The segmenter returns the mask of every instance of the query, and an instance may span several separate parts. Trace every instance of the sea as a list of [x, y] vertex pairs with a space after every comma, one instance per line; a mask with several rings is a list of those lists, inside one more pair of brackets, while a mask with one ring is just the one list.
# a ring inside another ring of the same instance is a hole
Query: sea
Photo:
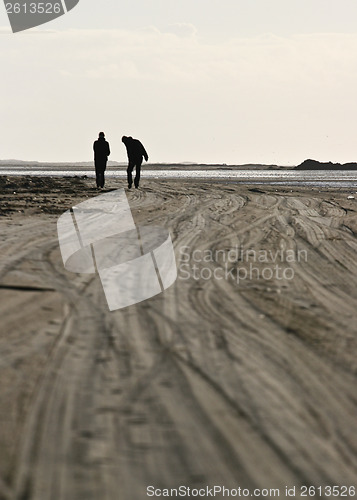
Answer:
[[[202, 169], [198, 170], [192, 169], [158, 169], [156, 170], [143, 168], [141, 173], [142, 179], [162, 179], [203, 180], [222, 181], [238, 183], [298, 186], [333, 187], [342, 188], [357, 188], [357, 171], [335, 170], [322, 170], [306, 171], [287, 169], [270, 170], [212, 169]], [[16, 175], [70, 177], [70, 176], [87, 177], [95, 177], [94, 169], [85, 168], [77, 169], [41, 169], [21, 167], [0, 167], [0, 175], [8, 176]], [[125, 169], [115, 169], [111, 168], [106, 171], [106, 178], [111, 178], [126, 179], [126, 173]]]

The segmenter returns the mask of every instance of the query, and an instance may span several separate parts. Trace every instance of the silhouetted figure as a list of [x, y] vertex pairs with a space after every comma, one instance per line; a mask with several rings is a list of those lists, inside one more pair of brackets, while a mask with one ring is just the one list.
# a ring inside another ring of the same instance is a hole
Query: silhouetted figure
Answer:
[[96, 182], [97, 188], [103, 188], [105, 181], [104, 174], [106, 169], [108, 157], [110, 154], [110, 148], [109, 143], [105, 140], [105, 136], [104, 132], [100, 132], [99, 135], [98, 140], [95, 141], [93, 145], [94, 155], [94, 159], [96, 175]]
[[127, 150], [128, 160], [127, 176], [128, 184], [128, 189], [132, 188], [132, 182], [133, 184], [132, 173], [135, 166], [136, 172], [134, 182], [135, 188], [139, 188], [141, 166], [144, 157], [147, 162], [148, 160], [148, 155], [144, 147], [140, 141], [131, 137], [122, 136], [122, 141], [125, 145]]

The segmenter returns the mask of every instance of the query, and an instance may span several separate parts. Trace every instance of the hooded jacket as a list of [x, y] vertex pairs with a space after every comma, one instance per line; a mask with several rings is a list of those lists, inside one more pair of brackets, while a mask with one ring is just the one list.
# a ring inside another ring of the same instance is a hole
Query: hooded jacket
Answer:
[[124, 136], [122, 140], [126, 147], [129, 161], [141, 160], [142, 161], [143, 156], [147, 162], [148, 160], [148, 155], [144, 147], [140, 141], [131, 137], [128, 137]]
[[104, 137], [100, 137], [95, 141], [93, 145], [94, 155], [94, 159], [97, 160], [105, 160], [110, 154], [110, 149], [109, 144], [105, 139]]

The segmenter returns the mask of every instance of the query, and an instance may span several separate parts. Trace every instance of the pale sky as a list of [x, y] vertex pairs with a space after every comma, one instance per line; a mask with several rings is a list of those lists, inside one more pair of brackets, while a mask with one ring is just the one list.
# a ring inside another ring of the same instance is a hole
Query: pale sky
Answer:
[[357, 0], [154, 0], [80, 0], [79, 4], [66, 15], [39, 28], [12, 35], [4, 7], [0, 5], [1, 118], [0, 123], [0, 159], [14, 159], [48, 161], [87, 161], [92, 159], [92, 143], [102, 129], [112, 148], [111, 160], [125, 161], [126, 157], [121, 135], [131, 135], [143, 141], [152, 162], [257, 163], [298, 164], [308, 157], [324, 161], [357, 161], [357, 34], [356, 30]]

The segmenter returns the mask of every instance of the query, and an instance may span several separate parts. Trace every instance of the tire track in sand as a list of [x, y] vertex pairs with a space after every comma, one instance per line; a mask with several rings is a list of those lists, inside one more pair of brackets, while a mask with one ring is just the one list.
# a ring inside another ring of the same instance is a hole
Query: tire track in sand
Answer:
[[[325, 196], [317, 194], [310, 198], [274, 192], [256, 194], [241, 186], [161, 182], [131, 195], [136, 222], [165, 224], [172, 233], [178, 263], [182, 257], [180, 250], [184, 245], [192, 251], [228, 249], [240, 242], [244, 248], [307, 250], [308, 261], [281, 262], [294, 268], [295, 280], [225, 280], [179, 279], [168, 291], [147, 301], [113, 313], [108, 313], [99, 279], [72, 283], [73, 275], [62, 270], [58, 252], [48, 249], [42, 272], [44, 281], [50, 279], [66, 305], [59, 337], [48, 358], [27, 415], [12, 485], [14, 499], [142, 499], [146, 494], [145, 486], [174, 487], [184, 483], [194, 488], [208, 484], [222, 484], [233, 487], [283, 487], [287, 484], [353, 484], [357, 472], [356, 411], [356, 329], [353, 313], [356, 307], [357, 293], [352, 284], [356, 278], [356, 266], [352, 257], [357, 239], [347, 230], [350, 215], [342, 208], [326, 204]], [[220, 262], [206, 262], [212, 270]], [[237, 270], [242, 261], [231, 263]]]

